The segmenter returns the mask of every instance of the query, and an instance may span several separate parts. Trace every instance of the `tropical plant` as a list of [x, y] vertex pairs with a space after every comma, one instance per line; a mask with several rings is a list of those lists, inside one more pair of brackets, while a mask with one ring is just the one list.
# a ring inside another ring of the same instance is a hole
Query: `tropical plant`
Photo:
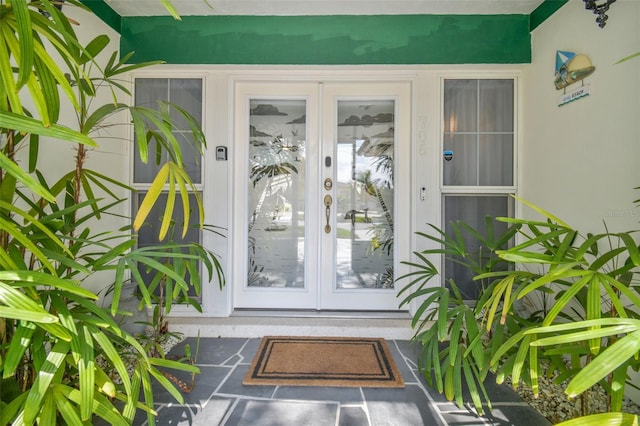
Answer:
[[[437, 248], [416, 253], [417, 262], [404, 262], [414, 269], [401, 279], [411, 279], [402, 291], [404, 305], [415, 300], [419, 302], [413, 321], [416, 332], [414, 339], [422, 344], [420, 366], [428, 381], [451, 400], [462, 403], [463, 382], [469, 390], [476, 410], [482, 414], [481, 395], [485, 396], [483, 383], [492, 371], [500, 384], [508, 377], [515, 388], [522, 382], [529, 386], [535, 395], [539, 394], [538, 378], [544, 369], [557, 382], [569, 381], [566, 392], [568, 398], [581, 397], [582, 417], [568, 421], [562, 425], [607, 424], [638, 424], [637, 416], [620, 412], [629, 370], [640, 369], [640, 300], [637, 277], [640, 270], [640, 253], [636, 232], [582, 234], [551, 214], [525, 201], [520, 200], [543, 216], [544, 220], [496, 218], [509, 226], [506, 234], [496, 239], [484, 237], [464, 223], [453, 226], [450, 235], [434, 227], [435, 235], [418, 233], [437, 244]], [[476, 301], [464, 301], [453, 281], [450, 289], [426, 285], [439, 272], [430, 259], [430, 255], [442, 255], [470, 270], [481, 289]], [[609, 413], [589, 417], [587, 391], [597, 385], [601, 386], [609, 396]], [[489, 256], [485, 262], [473, 260], [474, 256], [461, 231], [474, 235]], [[508, 248], [503, 245], [518, 232], [520, 244]], [[536, 301], [553, 302], [548, 306], [540, 306]]]
[[[189, 188], [193, 187], [183, 165], [182, 151], [173, 134], [176, 114], [190, 128], [196, 153], [205, 149], [205, 138], [196, 121], [177, 105], [162, 104], [155, 108], [129, 107], [117, 98], [128, 93], [118, 77], [149, 64], [126, 65], [129, 55], [119, 60], [114, 52], [103, 68], [95, 59], [107, 46], [109, 39], [102, 34], [83, 46], [58, 2], [13, 0], [0, 3], [0, 226], [0, 424], [85, 424], [96, 415], [111, 424], [131, 424], [138, 408], [147, 412], [150, 423], [154, 424], [152, 377], [180, 401], [183, 397], [161, 370], [167, 368], [198, 372], [191, 364], [149, 355], [135, 337], [124, 331], [114, 319], [120, 313], [119, 304], [123, 284], [130, 279], [137, 284], [143, 305], [153, 307], [153, 281], [143, 279], [140, 266], [172, 286], [165, 296], [165, 310], [176, 300], [189, 301], [191, 292], [199, 293], [202, 280], [198, 271], [200, 263], [208, 272], [208, 279], [224, 284], [221, 268], [214, 254], [194, 244], [166, 243], [153, 247], [137, 247], [137, 232], [167, 187], [159, 238], [165, 239], [172, 220], [176, 198], [181, 200], [183, 211], [189, 211]], [[88, 148], [97, 146], [96, 138], [105, 136], [100, 130], [117, 122], [109, 119], [116, 113], [129, 113], [141, 159], [147, 161], [150, 147], [169, 153], [141, 206], [132, 228], [102, 229], [100, 220], [113, 214], [131, 189], [113, 177], [89, 169], [86, 164]], [[73, 170], [54, 180], [39, 168], [43, 160], [38, 146], [42, 136], [61, 144], [58, 153], [67, 150], [74, 159]], [[96, 277], [110, 276], [113, 281], [112, 304], [106, 308], [97, 303], [100, 297], [83, 284]], [[76, 125], [61, 124], [60, 110], [67, 103], [76, 111]], [[99, 88], [110, 91], [113, 101], [97, 107]], [[128, 364], [119, 350], [128, 346], [135, 355], [135, 363]], [[64, 7], [84, 7], [80, 1], [67, 0]], [[189, 215], [185, 215], [181, 234], [187, 233]], [[195, 205], [202, 219], [202, 205]], [[52, 51], [62, 60], [55, 62]], [[31, 112], [25, 105], [34, 105]]]
[[[607, 232], [583, 235], [558, 218], [539, 208], [523, 201], [543, 216], [545, 221], [513, 219], [499, 219], [519, 224], [524, 238], [521, 244], [498, 253], [501, 259], [518, 263], [519, 270], [504, 274], [496, 288], [520, 279], [520, 285], [503, 292], [494, 291], [488, 301], [493, 304], [510, 305], [510, 301], [524, 298], [533, 291], [543, 290], [554, 295], [554, 304], [538, 324], [524, 328], [514, 335], [492, 356], [491, 367], [503, 370], [504, 375], [511, 375], [514, 383], [519, 382], [521, 372], [527, 372], [534, 395], [539, 393], [537, 381], [540, 357], [548, 359], [559, 381], [570, 380], [565, 392], [569, 398], [578, 397], [596, 385], [602, 386], [608, 394], [610, 412], [621, 412], [629, 368], [638, 371], [640, 364], [640, 299], [637, 277], [640, 272], [640, 253], [636, 231], [615, 233]], [[511, 364], [504, 362], [503, 355], [519, 345], [518, 355]], [[587, 415], [588, 397], [582, 399], [582, 414]], [[499, 274], [484, 274], [477, 278], [495, 277]], [[495, 317], [489, 312], [486, 321], [491, 322]], [[525, 270], [536, 268], [531, 274]]]
[[[487, 299], [496, 284], [487, 279], [479, 281], [480, 290], [478, 300], [469, 300], [460, 292], [454, 279], [450, 279], [446, 286], [433, 287], [430, 281], [439, 274], [437, 266], [430, 260], [430, 256], [441, 256], [470, 272], [471, 276], [508, 269], [509, 265], [496, 255], [496, 251], [507, 246], [517, 232], [518, 226], [511, 226], [496, 233], [493, 219], [486, 217], [484, 235], [463, 222], [451, 223], [452, 232], [448, 234], [431, 224], [431, 233], [418, 232], [417, 235], [435, 243], [436, 247], [414, 253], [416, 262], [402, 262], [413, 269], [397, 280], [410, 280], [398, 294], [403, 297], [400, 307], [417, 301], [417, 307], [413, 317], [412, 326], [415, 330], [414, 341], [420, 343], [419, 366], [428, 383], [451, 400], [455, 400], [459, 407], [463, 405], [463, 379], [469, 390], [475, 407], [479, 413], [483, 413], [483, 400], [492, 406], [485, 390], [484, 382], [489, 372], [489, 360], [506, 337], [520, 328], [524, 320], [517, 316], [509, 317], [509, 321], [499, 327], [495, 325], [485, 329], [483, 320]], [[495, 313], [499, 311], [499, 306], [491, 306]]]

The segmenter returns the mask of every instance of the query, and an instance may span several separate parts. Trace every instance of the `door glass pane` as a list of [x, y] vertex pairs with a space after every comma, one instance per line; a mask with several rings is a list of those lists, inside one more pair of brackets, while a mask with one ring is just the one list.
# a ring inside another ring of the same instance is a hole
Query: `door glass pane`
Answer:
[[338, 101], [337, 107], [338, 123], [337, 131], [336, 180], [337, 184], [335, 189], [337, 224], [335, 231], [336, 242], [337, 288], [393, 288], [393, 227], [394, 207], [393, 166], [394, 144], [394, 110], [395, 104], [394, 100], [356, 101]]
[[249, 149], [248, 210], [248, 269], [247, 286], [252, 287], [304, 287], [305, 187], [306, 100], [252, 99], [250, 103], [249, 132]]

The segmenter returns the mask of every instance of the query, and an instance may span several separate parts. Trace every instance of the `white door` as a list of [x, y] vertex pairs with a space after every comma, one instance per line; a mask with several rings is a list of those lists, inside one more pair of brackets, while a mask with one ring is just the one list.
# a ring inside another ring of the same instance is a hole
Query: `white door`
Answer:
[[234, 166], [234, 278], [234, 307], [239, 308], [345, 310], [398, 310], [394, 272], [398, 268], [400, 248], [409, 247], [410, 199], [410, 83], [261, 83], [237, 82], [236, 87]]

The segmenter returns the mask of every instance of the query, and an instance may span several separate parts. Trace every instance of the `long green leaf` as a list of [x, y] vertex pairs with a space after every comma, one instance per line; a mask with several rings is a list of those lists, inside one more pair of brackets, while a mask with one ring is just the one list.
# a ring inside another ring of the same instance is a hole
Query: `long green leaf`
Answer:
[[61, 278], [48, 274], [35, 271], [25, 270], [14, 270], [12, 271], [0, 271], [0, 280], [11, 281], [18, 281], [22, 284], [41, 285], [50, 286], [70, 292], [71, 292], [86, 298], [97, 300], [98, 296], [89, 290], [79, 286], [77, 281], [70, 280]]
[[89, 326], [92, 335], [95, 340], [100, 346], [106, 357], [116, 370], [118, 373], [126, 393], [131, 397], [137, 398], [137, 395], [132, 395], [133, 388], [126, 365], [120, 354], [111, 341], [104, 333], [97, 328], [92, 326]]
[[78, 62], [80, 65], [84, 64], [93, 59], [101, 52], [103, 51], [105, 47], [109, 44], [110, 40], [108, 36], [104, 34], [100, 34], [90, 41], [86, 46], [84, 50], [81, 54], [80, 58]]
[[628, 360], [636, 355], [640, 350], [640, 329], [620, 339], [606, 349], [598, 356], [585, 366], [570, 382], [565, 391], [568, 396], [572, 398], [580, 394], [595, 384], [625, 363]]
[[100, 123], [106, 118], [118, 111], [128, 108], [125, 104], [119, 103], [116, 104], [110, 103], [102, 106], [98, 108], [87, 118], [82, 127], [81, 132], [87, 136]]
[[[5, 42], [6, 37], [13, 37], [12, 30], [6, 25], [2, 25], [0, 28], [2, 37], [0, 40], [0, 76], [2, 84], [4, 88], [4, 93], [10, 106], [11, 110], [19, 114], [23, 114], [24, 113], [21, 101], [18, 93], [18, 89], [15, 82], [13, 70], [11, 62], [12, 58]], [[5, 127], [0, 124], [0, 128]]]
[[10, 129], [16, 131], [27, 133], [32, 133], [57, 139], [70, 142], [78, 143], [94, 147], [97, 146], [96, 142], [88, 136], [64, 126], [53, 124], [50, 126], [45, 126], [38, 120], [11, 112], [5, 111], [0, 111], [0, 128]]
[[61, 384], [52, 385], [52, 390], [58, 410], [61, 416], [65, 426], [84, 426], [84, 421], [83, 423], [79, 416], [75, 404], [73, 404], [69, 397], [71, 387]]
[[579, 417], [556, 424], [556, 426], [639, 426], [639, 419], [637, 415], [619, 412], [609, 412], [607, 413], [602, 413]]
[[511, 196], [517, 200], [531, 208], [537, 212], [551, 220], [556, 223], [568, 229], [572, 228], [566, 223], [550, 213], [527, 201], [517, 196], [513, 195]]
[[[139, 208], [134, 221], [133, 227], [136, 231], [140, 229], [160, 195], [168, 178], [171, 166], [167, 162], [158, 172], [146, 194]], [[163, 237], [160, 237], [161, 240]]]
[[39, 304], [21, 292], [3, 282], [0, 281], [0, 301], [7, 306], [0, 306], [3, 317], [42, 323], [54, 323], [58, 322], [58, 318], [47, 311]]
[[95, 357], [93, 345], [94, 341], [86, 325], [78, 331], [78, 337], [85, 342], [81, 347], [81, 354], [78, 367], [79, 375], [80, 403], [80, 409], [81, 419], [86, 422], [90, 420], [93, 410], [95, 387], [95, 375], [94, 371], [95, 365]]
[[48, 355], [46, 361], [38, 372], [38, 374], [32, 386], [24, 406], [24, 420], [26, 424], [33, 424], [39, 412], [43, 400], [50, 387], [55, 376], [59, 369], [63, 368], [64, 360], [69, 350], [69, 343], [62, 341], [58, 341], [50, 350]]
[[[15, 329], [7, 350], [4, 354], [4, 358], [2, 364], [3, 378], [5, 379], [14, 375], [17, 368], [23, 359], [24, 354], [28, 347], [30, 347], [31, 339], [36, 328], [32, 322], [26, 321], [21, 321]], [[8, 424], [6, 422], [0, 424]], [[1, 317], [8, 318], [4, 316], [0, 316]]]
[[11, 2], [12, 9], [15, 15], [15, 21], [17, 24], [17, 34], [20, 41], [20, 60], [18, 66], [18, 79], [17, 84], [18, 88], [24, 85], [28, 79], [32, 71], [34, 57], [33, 54], [33, 42], [31, 22], [29, 10], [25, 1], [15, 0]]
[[[170, 167], [169, 173], [168, 192], [164, 208], [164, 212], [159, 233], [159, 239], [162, 240], [164, 239], [168, 231], [172, 221], [172, 218], [175, 205], [175, 175]], [[185, 211], [184, 213], [185, 219], [188, 215], [188, 211]]]
[[200, 369], [196, 366], [173, 360], [165, 358], [148, 357], [149, 364], [159, 367], [161, 367], [198, 374], [200, 373]]
[[[616, 336], [620, 334], [624, 334], [638, 330], [638, 326], [626, 325], [628, 326], [619, 326], [588, 330], [557, 336], [547, 337], [538, 339], [532, 343], [532, 346], [547, 346], [560, 344], [563, 345], [576, 342], [580, 342], [592, 339], [598, 339], [605, 337]], [[535, 328], [532, 332], [536, 332]]]
[[[31, 176], [27, 173], [8, 157], [4, 153], [0, 152], [0, 167], [10, 175], [21, 182], [36, 194], [50, 202], [55, 203], [55, 197], [41, 185]], [[0, 123], [0, 127], [2, 127], [2, 123]]]

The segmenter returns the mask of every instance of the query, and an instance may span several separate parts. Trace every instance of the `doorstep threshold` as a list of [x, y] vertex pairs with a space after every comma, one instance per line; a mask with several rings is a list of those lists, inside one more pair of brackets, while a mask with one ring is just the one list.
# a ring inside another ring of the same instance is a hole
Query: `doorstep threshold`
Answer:
[[231, 317], [273, 317], [296, 318], [334, 318], [357, 319], [407, 319], [411, 317], [408, 311], [396, 311], [360, 310], [356, 311], [350, 310], [325, 310], [303, 309], [267, 309], [245, 308], [237, 308], [231, 313]]
[[411, 325], [411, 317], [408, 312], [350, 311], [329, 311], [271, 310], [251, 310], [235, 310], [232, 315], [227, 317], [172, 317], [169, 322], [170, 331], [180, 333], [185, 336], [216, 337], [231, 337], [250, 338], [268, 336], [333, 336], [356, 337], [381, 337], [389, 339], [409, 340], [414, 335]]

